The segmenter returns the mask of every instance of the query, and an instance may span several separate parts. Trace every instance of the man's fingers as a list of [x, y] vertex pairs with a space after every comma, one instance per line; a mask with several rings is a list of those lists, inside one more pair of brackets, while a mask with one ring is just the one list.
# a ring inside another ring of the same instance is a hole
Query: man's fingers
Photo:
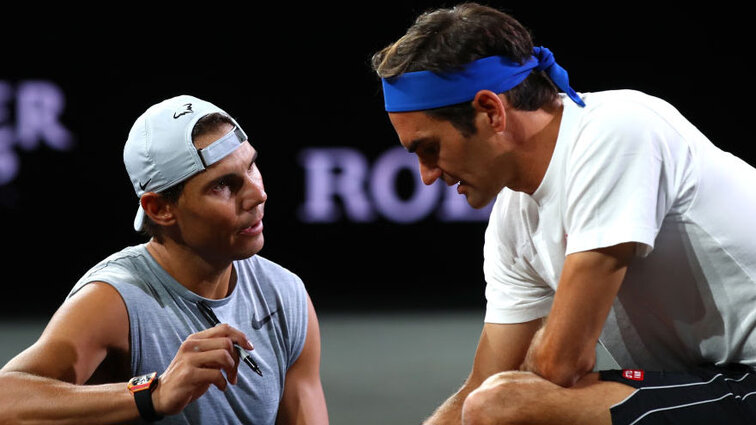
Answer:
[[200, 397], [212, 385], [223, 391], [227, 388], [228, 383], [236, 384], [238, 377], [239, 354], [236, 349], [235, 343], [248, 349], [252, 349], [246, 339], [244, 334], [230, 326], [222, 324], [215, 327], [190, 335], [182, 344], [175, 358], [161, 377], [161, 384], [158, 388], [156, 396], [162, 412], [172, 414], [179, 411], [192, 401]]
[[233, 345], [233, 341], [227, 337], [218, 337], [214, 338], [188, 338], [182, 345], [181, 350], [185, 352], [202, 352], [223, 349], [231, 353], [235, 352]]
[[226, 379], [219, 370], [209, 370], [213, 373], [214, 377], [214, 378], [211, 382], [219, 389], [224, 392], [227, 387], [227, 381]]
[[191, 363], [197, 368], [221, 369], [225, 371], [228, 376], [234, 375], [236, 373], [238, 362], [236, 353], [232, 354], [227, 349], [218, 349], [214, 350], [189, 354]]
[[227, 324], [223, 323], [208, 329], [193, 334], [187, 339], [203, 339], [225, 337], [230, 339], [246, 349], [250, 350], [254, 349], [253, 345], [248, 340], [245, 334], [237, 329]]
[[[194, 358], [193, 364], [201, 367], [220, 368], [225, 371], [228, 382], [234, 385], [237, 383], [238, 371], [238, 366], [240, 362], [239, 354], [234, 346], [236, 344], [234, 338], [241, 337], [244, 344], [238, 344], [241, 346], [251, 347], [242, 333], [227, 325], [219, 325], [214, 328], [199, 332], [190, 336], [182, 345], [180, 351]], [[222, 361], [212, 355], [210, 356], [194, 356], [195, 354], [215, 351], [218, 350], [225, 351], [230, 355]]]
[[238, 368], [241, 361], [241, 357], [239, 353], [234, 350], [234, 354], [233, 359], [234, 360], [233, 373], [227, 375], [229, 382], [236, 386], [238, 374]]
[[219, 369], [200, 368], [194, 372], [195, 386], [201, 390], [197, 392], [193, 398], [197, 398], [206, 392], [208, 385], [214, 385], [223, 392], [227, 387], [227, 381]]

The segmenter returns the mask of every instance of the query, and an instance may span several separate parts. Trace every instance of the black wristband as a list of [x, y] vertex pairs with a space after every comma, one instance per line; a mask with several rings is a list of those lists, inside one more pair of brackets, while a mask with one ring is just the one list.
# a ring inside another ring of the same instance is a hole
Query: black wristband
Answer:
[[163, 419], [163, 416], [159, 415], [155, 410], [152, 400], [152, 392], [148, 390], [144, 391], [135, 392], [134, 396], [137, 407], [141, 417], [148, 422], [154, 422]]

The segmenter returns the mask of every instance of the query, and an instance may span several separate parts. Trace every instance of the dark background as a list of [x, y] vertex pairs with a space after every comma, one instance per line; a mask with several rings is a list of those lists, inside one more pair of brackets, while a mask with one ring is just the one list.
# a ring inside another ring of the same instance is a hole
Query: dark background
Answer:
[[[88, 10], [94, 18], [57, 20], [54, 16], [28, 21], [28, 14], [3, 30], [0, 79], [13, 87], [33, 79], [52, 81], [62, 89], [67, 101], [61, 121], [76, 137], [76, 147], [63, 153], [43, 146], [29, 151], [14, 147], [22, 166], [16, 180], [0, 187], [0, 221], [2, 225], [2, 283], [5, 299], [1, 315], [8, 317], [52, 315], [79, 276], [102, 258], [126, 246], [145, 241], [131, 229], [137, 201], [121, 160], [122, 147], [134, 119], [153, 103], [178, 94], [192, 94], [215, 103], [237, 118], [261, 152], [259, 162], [269, 196], [265, 220], [266, 245], [260, 254], [291, 269], [304, 280], [317, 307], [322, 311], [427, 310], [480, 308], [484, 307], [482, 261], [484, 222], [442, 223], [432, 216], [408, 226], [381, 219], [371, 223], [302, 224], [296, 212], [303, 202], [304, 174], [296, 156], [305, 147], [345, 146], [359, 149], [370, 161], [398, 142], [382, 108], [381, 89], [368, 64], [372, 53], [401, 36], [419, 12], [434, 7], [451, 6], [452, 2], [351, 3], [347, 7], [324, 4], [301, 6], [280, 2], [243, 11], [221, 4], [155, 16], [150, 10]], [[753, 38], [746, 12], [718, 2], [714, 8], [692, 9], [654, 4], [620, 3], [589, 7], [576, 4], [548, 5], [541, 2], [488, 2], [514, 15], [533, 32], [535, 43], [552, 49], [559, 64], [568, 70], [573, 88], [583, 92], [620, 88], [638, 89], [669, 100], [720, 147], [756, 164], [750, 125], [753, 69], [750, 65]], [[14, 102], [3, 105], [8, 115], [0, 125], [13, 127]]]

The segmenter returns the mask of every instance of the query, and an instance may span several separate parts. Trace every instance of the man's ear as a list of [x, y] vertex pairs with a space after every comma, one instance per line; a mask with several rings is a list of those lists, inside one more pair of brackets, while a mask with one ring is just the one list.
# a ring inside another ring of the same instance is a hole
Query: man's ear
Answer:
[[175, 223], [176, 219], [174, 213], [174, 205], [158, 194], [153, 192], [145, 192], [140, 199], [140, 203], [147, 216], [155, 223], [162, 226], [169, 226]]
[[505, 104], [501, 97], [492, 91], [488, 90], [479, 90], [472, 101], [472, 105], [478, 113], [484, 114], [485, 122], [480, 124], [487, 124], [494, 132], [498, 133], [503, 132], [506, 128], [507, 118]]

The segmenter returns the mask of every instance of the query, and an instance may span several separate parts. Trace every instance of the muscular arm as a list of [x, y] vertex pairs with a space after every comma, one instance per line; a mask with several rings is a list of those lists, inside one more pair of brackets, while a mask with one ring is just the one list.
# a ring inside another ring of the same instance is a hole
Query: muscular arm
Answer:
[[[129, 349], [129, 322], [125, 305], [116, 290], [105, 283], [90, 283], [65, 302], [53, 317], [38, 341], [5, 365], [0, 371], [0, 424], [104, 424], [136, 421], [139, 417], [134, 398], [128, 390], [125, 382], [100, 385], [83, 385], [108, 355], [124, 358]], [[175, 414], [213, 385], [223, 390], [228, 384], [221, 371], [229, 377], [228, 382], [235, 383], [238, 358], [232, 344], [236, 342], [248, 349], [252, 349], [243, 333], [226, 325], [219, 325], [213, 328], [190, 335], [182, 345], [174, 359], [160, 378], [160, 383], [152, 395], [155, 409], [159, 414]]]
[[320, 337], [318, 320], [312, 303], [308, 296], [308, 319], [307, 334], [304, 346], [298, 359], [287, 372], [283, 397], [279, 409], [277, 424], [281, 425], [290, 424], [304, 424], [321, 425], [328, 424], [327, 408], [320, 378]]
[[627, 243], [605, 248], [571, 254], [566, 258], [550, 314], [545, 326], [536, 335], [521, 368], [535, 373], [559, 385], [567, 387], [574, 385], [580, 378], [592, 370], [595, 362], [595, 347], [607, 316], [625, 275], [628, 264], [632, 258], [635, 248], [635, 243]]
[[91, 386], [83, 385], [110, 351], [128, 352], [128, 317], [122, 300], [113, 288], [106, 284], [94, 283], [84, 287], [81, 291], [63, 304], [53, 317], [37, 342], [7, 363], [0, 371], [0, 411], [9, 423], [113, 423], [137, 419], [138, 413], [133, 398], [124, 384], [114, 384]]
[[467, 395], [478, 387], [485, 379], [494, 374], [502, 371], [518, 369], [524, 358], [533, 336], [541, 325], [542, 321], [538, 319], [533, 321], [519, 324], [496, 324], [486, 323], [481, 334], [475, 356], [471, 373], [461, 388], [441, 405], [425, 423], [427, 425], [460, 425], [462, 406]]

